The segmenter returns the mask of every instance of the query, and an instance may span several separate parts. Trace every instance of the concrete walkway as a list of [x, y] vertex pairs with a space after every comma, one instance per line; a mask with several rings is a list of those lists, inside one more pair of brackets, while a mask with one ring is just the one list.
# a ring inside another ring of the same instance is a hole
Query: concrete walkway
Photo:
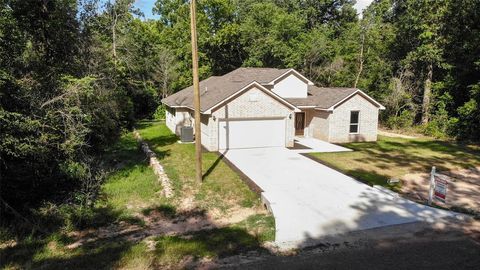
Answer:
[[302, 150], [291, 150], [284, 148], [269, 148], [239, 149], [226, 151], [225, 156], [245, 174], [264, 190], [262, 196], [268, 203], [276, 221], [276, 243], [284, 248], [310, 245], [317, 239], [323, 236], [398, 224], [420, 221], [434, 222], [438, 218], [452, 216], [450, 212], [440, 210], [424, 206], [398, 197], [391, 193], [380, 190], [359, 182], [354, 179], [301, 155]]
[[341, 146], [330, 143], [317, 139], [313, 138], [295, 137], [295, 141], [294, 139], [296, 145], [300, 146], [299, 148], [294, 150], [298, 153], [303, 153], [324, 152], [341, 152], [352, 151], [352, 150]]

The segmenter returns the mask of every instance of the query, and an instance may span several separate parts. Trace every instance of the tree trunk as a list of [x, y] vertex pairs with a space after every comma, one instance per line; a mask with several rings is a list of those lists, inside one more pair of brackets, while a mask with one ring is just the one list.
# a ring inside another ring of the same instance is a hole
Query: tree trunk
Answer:
[[359, 66], [356, 78], [353, 87], [356, 88], [360, 78], [361, 74], [363, 70], [364, 58], [364, 49], [365, 37], [365, 33], [362, 33], [362, 38], [360, 51], [359, 60]]
[[112, 55], [115, 68], [117, 64], [116, 41], [116, 28], [118, 17], [116, 12], [115, 10], [113, 15], [112, 32]]
[[421, 124], [425, 124], [429, 122], [430, 113], [431, 93], [432, 82], [433, 74], [433, 67], [432, 63], [429, 63], [427, 67], [427, 75], [424, 84], [423, 98], [422, 105], [422, 113]]

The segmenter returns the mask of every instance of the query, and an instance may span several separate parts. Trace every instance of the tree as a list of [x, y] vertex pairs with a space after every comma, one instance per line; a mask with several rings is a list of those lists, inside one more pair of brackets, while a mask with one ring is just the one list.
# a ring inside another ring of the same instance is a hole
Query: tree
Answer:
[[166, 49], [159, 49], [159, 52], [157, 58], [153, 65], [154, 65], [153, 72], [154, 72], [153, 77], [159, 90], [159, 95], [162, 99], [166, 97], [173, 93], [172, 82], [176, 79], [178, 75], [176, 71], [177, 65], [175, 61], [174, 55]]
[[332, 27], [335, 31], [339, 32], [345, 28], [347, 24], [357, 21], [357, 16], [356, 11], [353, 6], [356, 2], [352, 0], [277, 0], [273, 0], [279, 7], [286, 8], [288, 12], [299, 12], [306, 23], [307, 29], [312, 29], [321, 26], [327, 26]]
[[401, 52], [405, 52], [404, 61], [405, 65], [411, 67], [419, 76], [423, 77], [423, 87], [422, 104], [421, 123], [427, 123], [430, 118], [432, 91], [432, 82], [434, 78], [434, 69], [442, 67], [443, 59], [443, 41], [441, 33], [442, 26], [444, 22], [443, 17], [447, 9], [447, 0], [438, 1], [434, 0], [399, 0], [394, 2], [394, 14], [398, 30], [397, 39], [398, 44], [402, 45]]
[[242, 43], [247, 55], [244, 64], [248, 66], [285, 67], [287, 63], [286, 60], [294, 51], [295, 39], [299, 38], [305, 23], [297, 13], [290, 13], [272, 3], [266, 3], [256, 3], [250, 6], [249, 13], [243, 20], [240, 28], [242, 39]]

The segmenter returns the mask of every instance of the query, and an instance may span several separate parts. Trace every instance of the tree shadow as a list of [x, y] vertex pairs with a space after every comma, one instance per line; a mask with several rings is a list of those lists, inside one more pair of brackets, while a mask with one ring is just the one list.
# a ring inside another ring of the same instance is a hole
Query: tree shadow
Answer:
[[177, 142], [178, 141], [178, 137], [177, 136], [172, 134], [173, 135], [159, 136], [154, 138], [150, 138], [146, 139], [144, 138], [147, 143], [154, 148], [156, 148], [171, 145]]
[[[150, 221], [144, 226], [135, 226], [131, 229], [127, 229], [121, 226], [115, 230], [111, 225], [103, 227], [98, 231], [87, 229], [88, 234], [81, 233], [81, 237], [59, 234], [43, 235], [37, 238], [25, 239], [17, 244], [0, 249], [0, 267], [56, 269], [109, 269], [116, 268], [143, 260], [150, 260], [149, 267], [158, 268], [177, 268], [187, 258], [191, 258], [184, 267], [195, 267], [200, 259], [207, 257], [218, 259], [236, 254], [253, 251], [269, 253], [266, 249], [262, 247], [262, 237], [248, 230], [248, 225], [233, 225], [227, 226], [219, 224], [208, 215], [206, 209], [196, 208], [186, 211], [179, 211], [168, 205], [161, 206], [148, 208], [143, 211]], [[155, 244], [151, 250], [146, 248], [145, 238], [151, 239]], [[132, 255], [130, 251], [139, 247], [141, 251]]]
[[49, 257], [42, 256], [38, 259], [34, 257], [43, 252], [48, 243], [44, 241], [42, 242], [27, 243], [22, 243], [12, 248], [8, 248], [1, 251], [0, 261], [7, 264], [2, 266], [18, 267], [22, 268], [25, 267], [35, 269], [37, 268], [50, 269], [112, 269], [122, 257], [122, 255], [132, 247], [132, 243], [127, 242], [91, 243], [75, 251], [73, 255]]
[[150, 127], [153, 125], [160, 123], [162, 123], [165, 121], [151, 120], [146, 119], [138, 121], [135, 123], [135, 127], [139, 129], [142, 129]]
[[[393, 140], [380, 140], [376, 142], [369, 142], [360, 144], [354, 143], [345, 144], [345, 146], [355, 150], [353, 154], [360, 153], [359, 157], [352, 159], [359, 164], [367, 164], [376, 168], [380, 171], [388, 170], [391, 168], [395, 171], [403, 171], [404, 173], [410, 173], [429, 172], [434, 165], [440, 170], [447, 171], [453, 167], [464, 168], [468, 168], [480, 163], [480, 152], [471, 146], [458, 144], [453, 142], [422, 140], [407, 140], [397, 141]], [[357, 170], [349, 170], [348, 174], [362, 175], [362, 167]], [[400, 177], [403, 175], [389, 175], [389, 177]], [[351, 155], [351, 153], [346, 153], [343, 155]], [[367, 178], [375, 178], [367, 176]]]

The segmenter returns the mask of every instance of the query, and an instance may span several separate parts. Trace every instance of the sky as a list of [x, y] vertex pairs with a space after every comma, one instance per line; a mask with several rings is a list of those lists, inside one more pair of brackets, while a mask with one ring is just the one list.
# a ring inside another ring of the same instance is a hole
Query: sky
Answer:
[[[152, 12], [152, 8], [156, 0], [136, 0], [135, 2], [135, 6], [141, 10], [144, 14], [147, 19], [157, 19], [159, 15], [153, 15]], [[373, 0], [357, 0], [355, 7], [356, 8], [358, 13], [361, 14], [361, 11], [370, 4]]]
[[134, 6], [140, 9], [144, 14], [147, 19], [157, 19], [160, 17], [157, 15], [153, 15], [152, 10], [153, 7], [156, 0], [136, 0]]
[[357, 0], [357, 2], [354, 7], [356, 8], [357, 12], [357, 13], [361, 15], [363, 10], [364, 9], [374, 0]]

